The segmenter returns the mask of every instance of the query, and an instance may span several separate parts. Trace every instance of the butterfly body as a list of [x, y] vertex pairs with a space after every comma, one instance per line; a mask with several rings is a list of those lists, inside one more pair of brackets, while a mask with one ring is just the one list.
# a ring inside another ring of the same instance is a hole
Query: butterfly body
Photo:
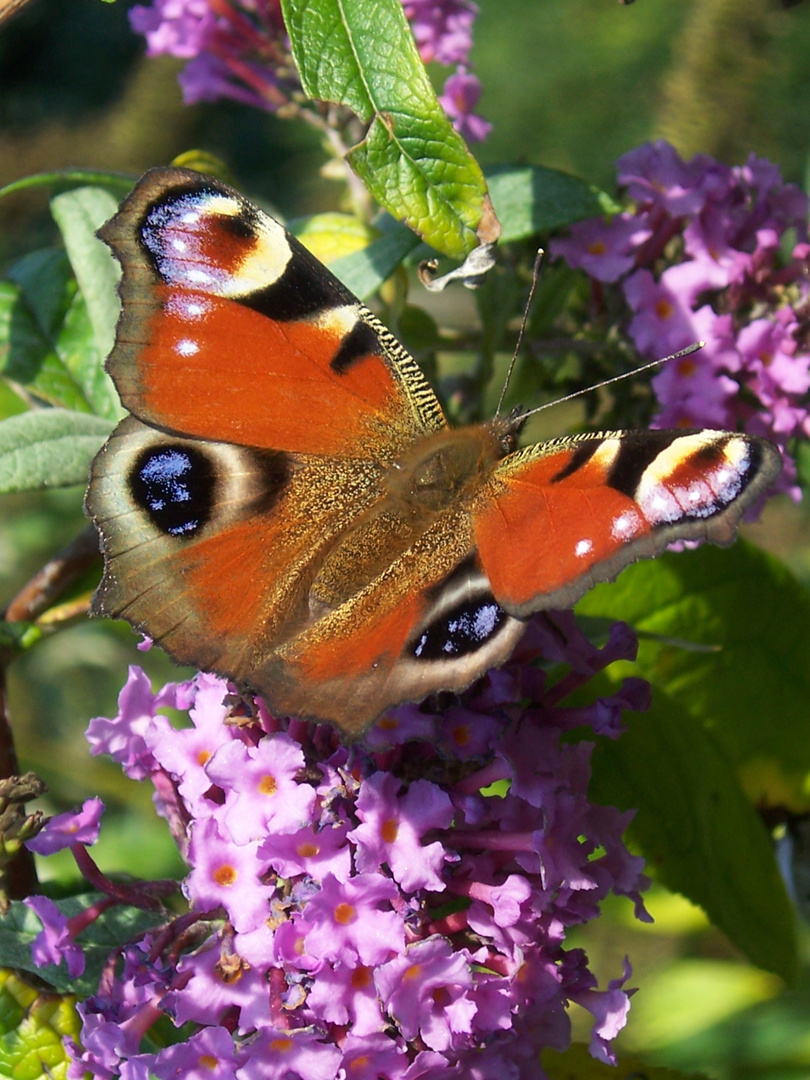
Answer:
[[219, 672], [266, 697], [271, 709], [333, 722], [352, 737], [390, 706], [442, 689], [461, 690], [483, 671], [507, 658], [533, 611], [571, 605], [596, 581], [609, 579], [632, 560], [656, 554], [674, 539], [700, 537], [729, 543], [744, 509], [780, 471], [777, 450], [762, 439], [720, 432], [650, 432], [586, 435], [517, 449], [520, 415], [453, 430], [418, 366], [376, 318], [278, 224], [222, 183], [182, 169], [149, 172], [101, 234], [123, 265], [122, 316], [108, 368], [131, 415], [120, 424], [94, 462], [86, 504], [101, 533], [106, 570], [94, 602], [95, 612], [125, 617], [160, 643], [175, 659]]

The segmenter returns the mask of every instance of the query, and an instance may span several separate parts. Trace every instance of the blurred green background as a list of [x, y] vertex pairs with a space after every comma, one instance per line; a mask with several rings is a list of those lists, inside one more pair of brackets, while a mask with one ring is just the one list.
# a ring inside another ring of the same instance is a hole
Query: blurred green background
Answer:
[[[479, 109], [494, 125], [491, 138], [476, 150], [482, 163], [525, 162], [564, 168], [611, 190], [614, 159], [646, 139], [667, 137], [685, 157], [703, 151], [734, 165], [753, 152], [778, 162], [786, 178], [805, 187], [810, 143], [810, 3], [786, 6], [775, 0], [640, 0], [629, 6], [610, 0], [481, 0], [473, 62], [485, 88]], [[287, 216], [336, 207], [342, 187], [320, 173], [325, 159], [316, 132], [230, 103], [186, 108], [176, 82], [177, 60], [144, 58], [144, 42], [129, 31], [124, 0], [36, 0], [0, 31], [0, 185], [31, 173], [74, 165], [116, 169], [134, 175], [193, 147], [222, 156], [245, 191], [261, 195]], [[656, 1060], [718, 1077], [777, 1080], [810, 1077], [810, 981], [785, 991], [775, 978], [743, 964], [696, 910], [661, 890], [652, 891], [649, 906], [657, 921], [652, 929], [633, 922], [629, 903], [617, 903], [581, 937], [603, 982], [620, 973], [623, 954], [630, 953], [642, 991], [634, 1000], [629, 1029], [618, 1043]], [[16, 661], [10, 672], [9, 699], [22, 767], [35, 769], [50, 784], [50, 808], [59, 809], [98, 792], [113, 812], [102, 834], [98, 858], [104, 868], [159, 876], [180, 871], [178, 859], [151, 807], [148, 787], [123, 781], [118, 770], [88, 757], [82, 733], [91, 715], [113, 715], [128, 663], [142, 663], [157, 682], [179, 676], [160, 653], [139, 654], [129, 628], [92, 625], [84, 619]], [[0, 498], [0, 607], [35, 570], [83, 527], [80, 491]], [[0, 266], [56, 238], [44, 193], [25, 193], [0, 201]], [[782, 502], [749, 535], [784, 558], [805, 582], [810, 582], [807, 512]]]

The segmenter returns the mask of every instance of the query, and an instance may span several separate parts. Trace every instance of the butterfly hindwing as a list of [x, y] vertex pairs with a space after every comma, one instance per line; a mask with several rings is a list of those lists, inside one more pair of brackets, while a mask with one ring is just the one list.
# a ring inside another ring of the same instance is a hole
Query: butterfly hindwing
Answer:
[[419, 535], [368, 584], [305, 631], [274, 650], [266, 662], [251, 678], [251, 684], [279, 711], [333, 721], [352, 737], [360, 734], [383, 710], [406, 701], [416, 701], [439, 689], [462, 691], [487, 668], [504, 662], [524, 630], [524, 624], [508, 615], [493, 599], [485, 576], [477, 566], [473, 549], [472, 520], [465, 507], [445, 512]]
[[97, 612], [126, 618], [162, 645], [178, 662], [191, 663], [228, 674], [242, 682], [259, 665], [273, 644], [312, 622], [309, 585], [317, 569], [339, 536], [380, 498], [380, 467], [362, 459], [337, 461], [183, 438], [159, 432], [131, 417], [124, 420], [95, 460], [86, 505], [101, 531], [107, 569], [93, 603]]

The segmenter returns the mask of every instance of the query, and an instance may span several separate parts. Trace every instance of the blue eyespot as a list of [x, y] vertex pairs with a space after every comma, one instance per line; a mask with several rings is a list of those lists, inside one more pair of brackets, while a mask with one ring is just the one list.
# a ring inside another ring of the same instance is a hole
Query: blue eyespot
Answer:
[[153, 524], [164, 534], [179, 537], [189, 537], [199, 532], [211, 517], [215, 480], [213, 468], [208, 458], [189, 447], [168, 445], [145, 450], [140, 456], [130, 476], [130, 488], [134, 502], [147, 513]]
[[466, 600], [430, 624], [415, 643], [413, 653], [416, 658], [422, 660], [436, 660], [456, 658], [473, 652], [480, 648], [497, 633], [507, 616], [506, 612], [489, 596], [475, 601]]

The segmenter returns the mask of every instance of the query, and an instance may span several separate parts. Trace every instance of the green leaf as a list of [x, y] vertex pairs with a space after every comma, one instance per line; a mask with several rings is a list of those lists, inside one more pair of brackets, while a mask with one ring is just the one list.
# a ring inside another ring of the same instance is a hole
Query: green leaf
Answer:
[[421, 242], [406, 226], [397, 225], [361, 251], [338, 258], [329, 264], [330, 270], [357, 296], [362, 299], [372, 295], [401, 263]]
[[0, 419], [4, 419], [10, 416], [18, 414], [27, 410], [29, 406], [20, 394], [17, 393], [7, 381], [0, 379]]
[[112, 423], [104, 418], [61, 409], [37, 409], [0, 421], [0, 492], [5, 493], [35, 490], [86, 483], [90, 463], [111, 431]]
[[348, 106], [368, 128], [365, 138], [347, 154], [348, 161], [381, 205], [399, 220], [404, 220], [439, 251], [459, 259], [477, 246], [479, 226], [491, 226], [491, 210], [485, 201], [486, 187], [481, 170], [442, 109], [422, 63], [400, 0], [281, 0], [285, 21], [305, 92], [311, 97]]
[[106, 357], [112, 349], [119, 309], [116, 287], [120, 274], [118, 266], [109, 249], [96, 235], [96, 230], [115, 214], [118, 206], [116, 198], [105, 189], [94, 187], [82, 187], [55, 196], [51, 202], [51, 212], [60, 229], [71, 264], [85, 302], [101, 356]]
[[795, 915], [776, 864], [768, 833], [740, 786], [731, 763], [710, 735], [675, 699], [656, 689], [650, 712], [627, 717], [628, 731], [614, 742], [601, 739], [594, 750], [591, 795], [600, 803], [639, 810], [628, 831], [654, 869], [657, 878], [673, 891], [680, 892], [704, 909], [708, 916], [753, 963], [792, 982], [798, 973]]
[[638, 662], [630, 669], [666, 691], [707, 727], [739, 771], [751, 801], [785, 805], [799, 812], [809, 809], [810, 739], [806, 738], [810, 677], [810, 593], [778, 560], [739, 540], [730, 550], [707, 545], [696, 551], [666, 554], [653, 562], [639, 563], [625, 570], [614, 584], [597, 587], [578, 604], [578, 612], [624, 619], [646, 636], [641, 641]]
[[327, 212], [287, 222], [287, 228], [359, 298], [367, 298], [382, 285], [413, 250], [422, 245], [426, 254], [430, 251], [411, 230], [387, 215], [382, 215], [382, 220], [373, 226], [367, 225], [352, 215], [333, 212]]
[[63, 1040], [66, 1035], [78, 1040], [81, 1025], [73, 997], [47, 993], [28, 985], [14, 972], [0, 969], [0, 1075], [20, 1080], [65, 1080], [69, 1063]]
[[77, 411], [93, 412], [114, 420], [120, 409], [112, 384], [103, 371], [100, 354], [84, 300], [76, 285], [66, 254], [63, 250], [47, 249], [27, 254], [9, 270], [6, 281], [0, 281], [0, 371], [14, 384], [47, 403]]
[[501, 241], [515, 241], [540, 232], [550, 231], [589, 217], [616, 213], [622, 208], [606, 192], [576, 177], [559, 171], [538, 166], [504, 167], [487, 172], [487, 180], [492, 201], [502, 226]]
[[134, 177], [104, 170], [72, 168], [35, 174], [20, 178], [0, 188], [0, 198], [19, 192], [43, 188], [67, 189], [77, 186], [101, 186], [115, 193], [118, 198], [122, 198], [131, 191]]
[[[795, 1001], [795, 994], [785, 995], [782, 979], [768, 972], [721, 958], [691, 957], [687, 955], [665, 966], [660, 964], [650, 978], [644, 980], [643, 993], [633, 1000], [630, 1021], [633, 1042], [653, 1054], [666, 1054], [671, 1059], [702, 1062], [716, 1078], [725, 1048], [733, 1045], [742, 1051], [735, 1055], [735, 1076], [773, 1080], [807, 1074], [808, 1053], [800, 1047], [805, 1043], [806, 1023], [780, 1024], [771, 1010], [779, 1008], [779, 1000]], [[769, 1027], [767, 1063], [759, 1073], [755, 1063], [762, 1065], [762, 1046], [755, 1030], [764, 1026]]]

